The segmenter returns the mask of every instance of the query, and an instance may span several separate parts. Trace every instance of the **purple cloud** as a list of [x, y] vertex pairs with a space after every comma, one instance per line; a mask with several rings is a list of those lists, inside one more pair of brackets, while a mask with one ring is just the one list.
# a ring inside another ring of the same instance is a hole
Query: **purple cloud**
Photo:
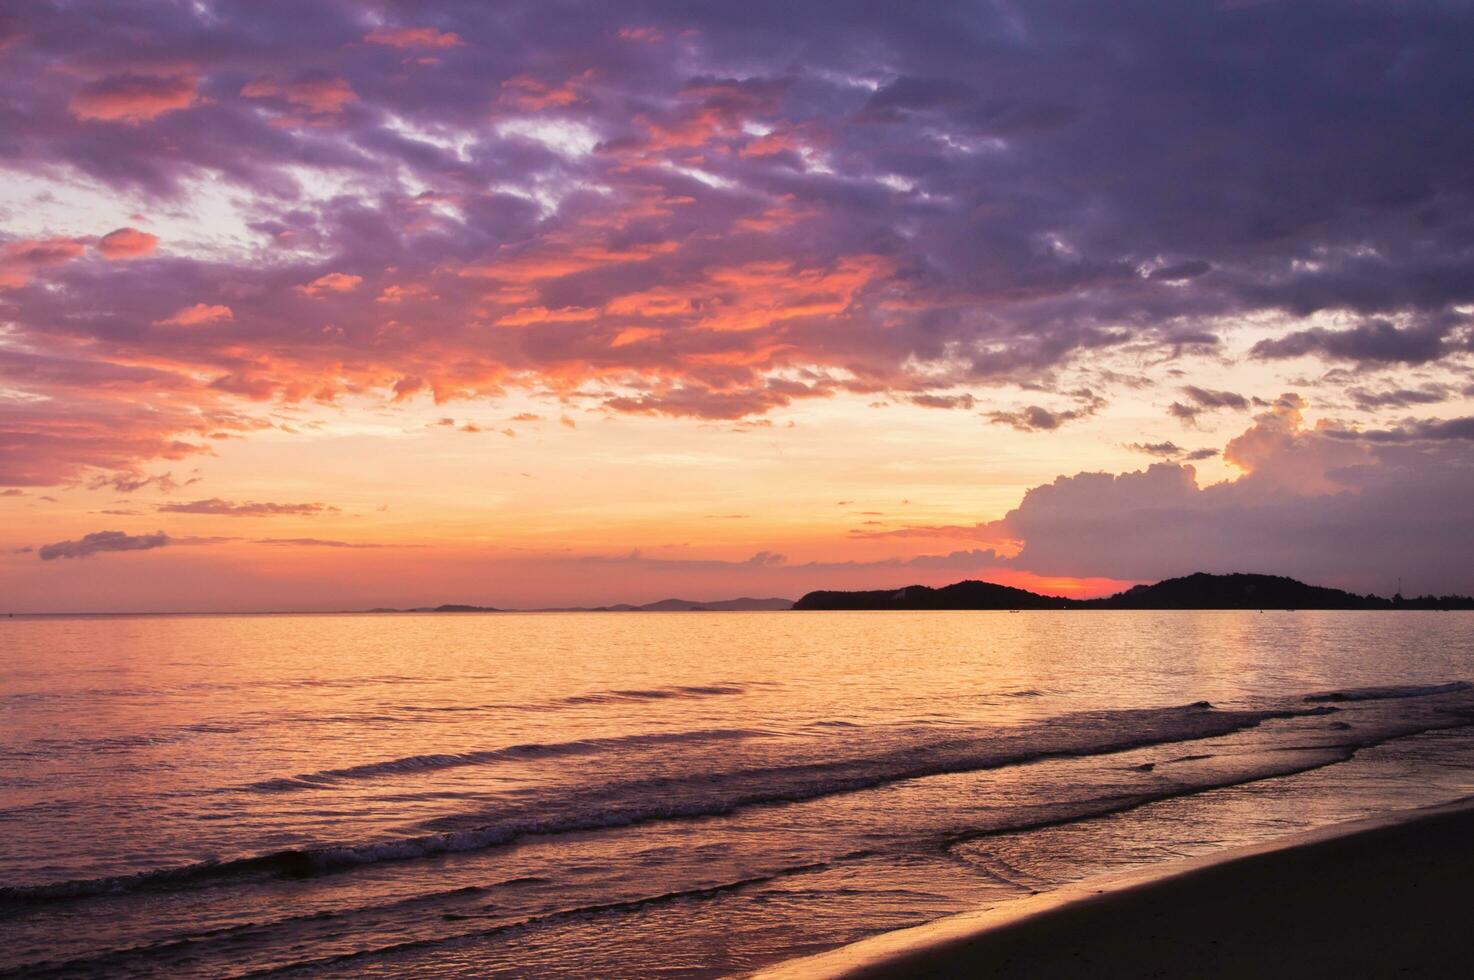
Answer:
[[162, 531], [152, 534], [132, 535], [119, 531], [100, 531], [90, 533], [77, 540], [67, 540], [41, 546], [36, 553], [43, 562], [58, 559], [85, 558], [98, 553], [147, 550], [164, 547], [171, 541]]
[[[44, 400], [0, 403], [0, 483], [42, 485], [204, 452], [212, 435], [259, 426], [269, 406], [377, 392], [386, 398], [489, 399], [526, 386], [611, 412], [736, 420], [844, 391], [953, 408], [992, 384], [1037, 384], [1104, 351], [1127, 349], [1167, 357], [1222, 346], [1220, 322], [1278, 323], [1253, 356], [1424, 365], [1469, 353], [1474, 282], [1468, 161], [1474, 154], [1474, 11], [1431, 1], [1392, 5], [1210, 3], [866, 6], [747, 4], [738, 12], [678, 3], [549, 5], [519, 2], [368, 10], [360, 5], [216, 4], [203, 8], [41, 1], [12, 13], [0, 58], [0, 166], [46, 181], [68, 173], [158, 218], [198, 211], [203, 185], [243, 202], [175, 234], [128, 213], [75, 237], [0, 237], [0, 313], [18, 339], [0, 357], [0, 383]], [[993, 419], [1031, 430], [1053, 430], [1083, 409], [1031, 406]], [[232, 223], [230, 247], [199, 242], [219, 223]], [[1316, 315], [1334, 314], [1357, 326], [1327, 329]], [[144, 411], [141, 392], [172, 394]], [[1210, 406], [1185, 399], [1180, 418]]]

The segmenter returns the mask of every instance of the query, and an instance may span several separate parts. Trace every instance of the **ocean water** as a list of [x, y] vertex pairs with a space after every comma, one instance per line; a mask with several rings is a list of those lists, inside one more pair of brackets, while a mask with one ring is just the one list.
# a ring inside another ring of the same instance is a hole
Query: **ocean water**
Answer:
[[46, 976], [243, 975], [693, 977], [729, 974], [1108, 871], [1144, 865], [1388, 810], [1474, 794], [1474, 616], [1432, 612], [1100, 612], [535, 614], [14, 618], [0, 621], [0, 973]]

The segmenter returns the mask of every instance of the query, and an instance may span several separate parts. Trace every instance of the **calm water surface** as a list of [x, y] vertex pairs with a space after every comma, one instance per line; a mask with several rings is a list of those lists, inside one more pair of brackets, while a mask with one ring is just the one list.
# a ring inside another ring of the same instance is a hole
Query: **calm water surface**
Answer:
[[1080, 613], [683, 613], [22, 618], [0, 621], [0, 971], [86, 976], [237, 975], [268, 971], [387, 976], [704, 976], [729, 973], [1111, 870], [1281, 835], [1307, 826], [1474, 793], [1474, 631], [1474, 616], [1454, 613], [1102, 612]]

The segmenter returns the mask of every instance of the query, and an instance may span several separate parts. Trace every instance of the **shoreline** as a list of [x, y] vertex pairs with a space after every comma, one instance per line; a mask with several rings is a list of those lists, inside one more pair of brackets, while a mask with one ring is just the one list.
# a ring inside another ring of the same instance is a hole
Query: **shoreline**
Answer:
[[1466, 904], [1474, 874], [1474, 796], [1435, 806], [1398, 811], [1141, 869], [1086, 879], [1046, 892], [866, 938], [832, 950], [784, 961], [748, 974], [758, 980], [797, 980], [969, 976], [1012, 977], [1119, 976], [1311, 976], [1454, 975], [1468, 968]]

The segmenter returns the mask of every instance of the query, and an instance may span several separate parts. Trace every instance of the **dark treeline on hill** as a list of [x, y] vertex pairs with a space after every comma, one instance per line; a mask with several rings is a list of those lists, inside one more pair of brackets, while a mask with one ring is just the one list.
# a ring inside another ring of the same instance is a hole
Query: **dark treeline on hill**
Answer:
[[1221, 575], [1197, 573], [1148, 585], [1141, 585], [1109, 597], [1084, 600], [1042, 595], [1020, 589], [979, 581], [964, 581], [940, 588], [911, 586], [896, 590], [852, 591], [814, 591], [802, 597], [793, 608], [800, 610], [945, 610], [1062, 609], [1305, 609], [1309, 610], [1450, 609], [1474, 610], [1474, 598], [1464, 596], [1380, 597], [1309, 585], [1284, 576], [1238, 573]]

